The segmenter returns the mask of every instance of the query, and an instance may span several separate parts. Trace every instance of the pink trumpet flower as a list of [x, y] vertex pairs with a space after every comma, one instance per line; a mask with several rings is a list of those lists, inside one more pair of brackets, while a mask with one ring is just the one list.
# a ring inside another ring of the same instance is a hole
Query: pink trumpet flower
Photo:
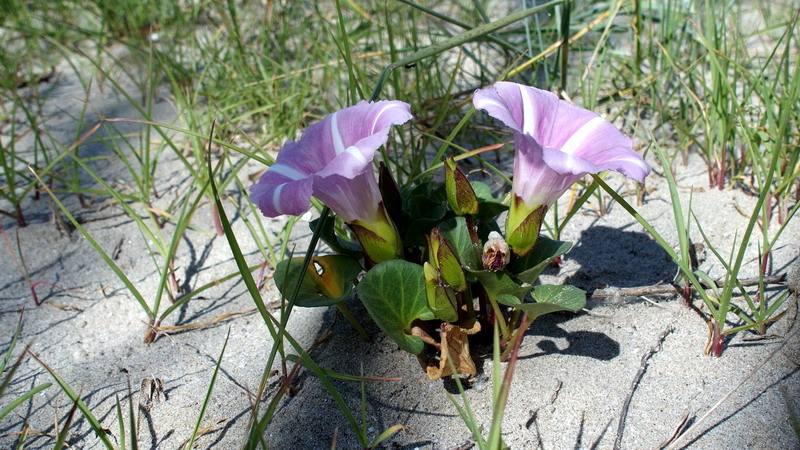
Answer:
[[613, 125], [595, 113], [558, 99], [553, 93], [510, 82], [498, 82], [488, 88], [476, 91], [473, 100], [475, 107], [483, 110], [512, 129], [516, 148], [513, 173], [512, 204], [506, 222], [507, 241], [518, 255], [524, 255], [532, 249], [538, 236], [543, 218], [548, 208], [574, 183], [587, 174], [595, 174], [605, 170], [614, 170], [643, 184], [651, 168], [632, 148], [632, 141]]
[[268, 218], [284, 214], [299, 215], [308, 209], [311, 195], [318, 198], [352, 228], [369, 258], [375, 263], [401, 256], [402, 248], [397, 229], [388, 216], [383, 206], [372, 163], [376, 150], [387, 141], [390, 128], [406, 122], [412, 118], [409, 105], [399, 101], [386, 101], [372, 102], [362, 101], [355, 105], [327, 115], [319, 122], [308, 127], [299, 141], [286, 141], [274, 163], [250, 189], [250, 198]]

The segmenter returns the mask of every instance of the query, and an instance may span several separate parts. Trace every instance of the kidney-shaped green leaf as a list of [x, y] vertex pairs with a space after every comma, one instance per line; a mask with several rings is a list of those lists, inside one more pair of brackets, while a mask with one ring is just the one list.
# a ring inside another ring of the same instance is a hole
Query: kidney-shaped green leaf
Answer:
[[412, 322], [417, 319], [424, 320], [432, 320], [436, 317], [428, 307], [422, 266], [402, 260], [388, 260], [380, 263], [372, 268], [359, 283], [357, 291], [359, 297], [376, 324], [396, 342], [402, 349], [414, 354], [422, 353], [425, 343], [419, 338], [410, 334]]
[[536, 301], [535, 303], [523, 303], [516, 297], [512, 295], [503, 295], [497, 299], [499, 303], [524, 311], [529, 317], [532, 320], [542, 315], [554, 312], [563, 311], [577, 311], [584, 307], [586, 303], [585, 292], [579, 288], [569, 285], [538, 285], [533, 288], [531, 295]]
[[531, 285], [521, 285], [515, 282], [509, 275], [504, 272], [492, 272], [484, 270], [475, 272], [474, 273], [475, 276], [485, 289], [490, 299], [494, 300], [498, 300], [503, 296], [510, 295], [522, 300], [531, 288]]
[[[296, 305], [306, 307], [328, 306], [333, 305], [348, 298], [352, 290], [353, 282], [362, 269], [358, 261], [352, 257], [341, 255], [327, 255], [312, 258], [308, 267], [295, 302]], [[297, 257], [281, 261], [277, 266], [274, 278], [276, 285], [284, 297], [288, 298], [293, 292], [303, 267], [304, 257]]]
[[531, 251], [526, 255], [515, 260], [508, 269], [513, 273], [516, 274], [516, 278], [525, 283], [533, 283], [552, 260], [568, 251], [572, 245], [570, 242], [559, 241], [548, 238], [544, 236], [539, 236], [535, 245]]

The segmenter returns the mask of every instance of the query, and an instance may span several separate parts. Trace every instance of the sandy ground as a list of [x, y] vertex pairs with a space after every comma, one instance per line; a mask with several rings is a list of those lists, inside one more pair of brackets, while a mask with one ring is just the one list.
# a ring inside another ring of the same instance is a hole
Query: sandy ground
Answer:
[[[792, 428], [789, 410], [800, 408], [799, 339], [784, 340], [794, 322], [794, 309], [769, 329], [772, 339], [758, 340], [746, 332], [734, 336], [719, 360], [703, 355], [708, 329], [700, 316], [671, 298], [589, 300], [587, 313], [547, 315], [535, 323], [524, 339], [504, 421], [504, 441], [513, 448], [613, 448], [624, 403], [632, 395], [621, 440], [622, 448], [654, 448], [671, 436], [685, 414], [696, 426], [683, 444], [698, 448], [798, 448], [800, 441]], [[3, 247], [0, 274], [0, 351], [6, 352], [20, 313], [24, 309], [23, 330], [14, 357], [27, 345], [75, 390], [117, 440], [116, 397], [134, 402], [142, 448], [178, 449], [190, 436], [227, 332], [231, 336], [203, 425], [209, 429], [196, 443], [197, 448], [238, 448], [243, 442], [250, 418], [251, 398], [258, 385], [271, 344], [265, 324], [256, 313], [241, 281], [223, 283], [182, 307], [163, 325], [182, 325], [209, 321], [224, 314], [246, 312], [212, 326], [160, 337], [154, 344], [143, 345], [146, 316], [123, 285], [78, 232], [58, 230], [47, 200], [24, 202], [30, 226], [22, 229], [6, 217], [0, 219], [12, 243], [17, 235], [32, 280], [57, 284], [60, 288], [39, 285], [40, 306], [34, 305], [27, 283]], [[347, 303], [374, 338], [367, 343], [332, 309], [295, 309], [289, 323], [289, 332], [306, 348], [330, 330], [330, 335], [311, 354], [319, 365], [338, 372], [383, 377], [402, 377], [402, 381], [368, 382], [365, 387], [366, 426], [371, 439], [395, 423], [408, 427], [388, 441], [389, 448], [469, 448], [473, 440], [446, 394], [457, 392], [453, 381], [429, 381], [412, 355], [400, 351], [371, 321], [356, 298]], [[577, 243], [559, 269], [548, 269], [544, 282], [571, 282], [585, 289], [643, 286], [670, 281], [677, 268], [646, 233], [620, 206], [611, 204], [607, 215], [597, 216], [595, 204], [574, 218], [561, 238]], [[301, 370], [293, 396], [283, 399], [265, 438], [270, 447], [282, 449], [328, 448], [338, 438], [338, 448], [358, 448], [358, 440], [316, 376]], [[98, 200], [92, 208], [82, 210], [73, 196], [64, 201], [108, 252], [119, 246], [118, 264], [149, 300], [155, 294], [158, 275], [136, 222]], [[751, 211], [756, 200], [739, 190], [709, 191], [703, 162], [692, 157], [687, 166], [676, 166], [682, 196], [687, 203], [691, 192], [695, 212], [714, 245], [726, 256], [747, 221], [738, 210]], [[225, 239], [214, 236], [208, 204], [201, 207], [180, 247], [176, 266], [180, 283], [190, 289], [236, 271]], [[56, 421], [62, 424], [72, 404], [55, 384], [0, 422], [0, 448], [14, 447], [25, 422], [38, 434], [29, 437], [28, 448], [51, 448]], [[75, 81], [65, 69], [46, 97], [52, 123], [66, 143], [76, 134], [68, 113], [81, 108]], [[473, 351], [483, 373], [470, 382], [465, 396], [476, 413], [481, 430], [488, 435], [491, 413], [491, 349], [477, 345]], [[665, 180], [653, 174], [640, 212], [673, 244], [678, 245]], [[52, 379], [40, 364], [27, 357], [0, 403]], [[774, 255], [771, 273], [784, 274], [797, 259], [800, 223], [796, 218], [787, 228]], [[157, 173], [166, 202], [172, 199], [183, 181], [180, 163], [167, 155]], [[92, 93], [92, 106], [111, 117], [135, 117], [111, 90]], [[77, 449], [102, 447], [85, 420], [75, 422], [68, 442]], [[361, 383], [333, 381], [358, 419], [362, 415]], [[106, 178], [124, 184], [124, 173], [115, 160], [102, 160], [95, 166]], [[233, 223], [250, 264], [260, 260], [240, 219]], [[743, 277], [755, 276], [757, 245], [749, 247]], [[709, 251], [701, 267], [717, 278], [723, 271]], [[609, 180], [633, 202], [632, 185], [612, 174]], [[173, 113], [167, 101], [157, 103], [157, 120], [170, 121]], [[310, 234], [302, 222], [294, 235], [300, 252]], [[154, 379], [163, 384], [163, 394], [145, 395]], [[635, 390], [631, 385], [647, 354], [646, 370]], [[279, 378], [272, 376], [265, 399], [273, 397]], [[267, 286], [265, 301], [277, 300], [275, 287]], [[282, 221], [266, 221], [276, 233]], [[244, 176], [258, 169], [254, 164], [241, 172]], [[133, 398], [127, 398], [128, 381], [134, 388]], [[97, 145], [86, 151], [105, 152]]]

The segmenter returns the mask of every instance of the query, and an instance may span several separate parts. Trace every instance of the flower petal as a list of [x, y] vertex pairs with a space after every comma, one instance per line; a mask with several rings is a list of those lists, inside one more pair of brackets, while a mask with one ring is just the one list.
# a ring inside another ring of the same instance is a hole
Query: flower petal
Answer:
[[[412, 118], [409, 105], [399, 101], [362, 102], [328, 115], [323, 120], [308, 127], [299, 141], [286, 141], [276, 161], [251, 189], [251, 200], [258, 205], [264, 215], [271, 217], [283, 214], [299, 215], [309, 207], [311, 194], [317, 197], [346, 219], [364, 219], [363, 215], [374, 215], [380, 201], [380, 195], [372, 173], [372, 184], [359, 177], [368, 169], [372, 171], [372, 161], [375, 151], [386, 142], [390, 126], [404, 123]], [[351, 187], [339, 186], [346, 180], [360, 178]], [[335, 198], [334, 192], [348, 191], [347, 198]], [[336, 204], [344, 205], [344, 211], [337, 211]], [[329, 177], [339, 177], [330, 182], [324, 181]], [[364, 212], [359, 212], [355, 207], [360, 207]]]
[[594, 113], [561, 100], [553, 93], [511, 82], [498, 82], [488, 88], [476, 91], [473, 101], [476, 108], [485, 110], [490, 115], [516, 131], [531, 135], [544, 147], [560, 148], [583, 125], [598, 116]]
[[323, 177], [314, 175], [314, 196], [328, 206], [347, 223], [359, 220], [366, 222], [372, 222], [376, 218], [381, 198], [374, 171], [371, 166], [366, 168], [359, 174], [351, 178], [336, 174]]
[[306, 211], [309, 207], [313, 184], [312, 179], [308, 177], [296, 180], [287, 177], [276, 171], [267, 170], [258, 182], [250, 187], [250, 200], [257, 205], [263, 214], [268, 217], [276, 217], [283, 214], [298, 215]]
[[375, 151], [387, 141], [391, 126], [404, 123], [412, 118], [409, 105], [399, 101], [388, 101], [370, 102], [362, 101], [355, 105], [328, 115], [320, 124], [320, 131], [312, 137], [333, 150], [325, 166], [316, 174], [323, 177], [335, 174], [348, 178], [352, 178], [362, 173], [365, 168], [372, 163]]
[[477, 109], [482, 109], [517, 132], [532, 136], [543, 147], [541, 160], [556, 172], [575, 175], [598, 172], [604, 170], [614, 170], [641, 183], [650, 172], [650, 168], [640, 155], [632, 149], [632, 141], [613, 125], [595, 113], [558, 99], [553, 93], [522, 85], [508, 82], [498, 82], [488, 88], [476, 91], [473, 101]]
[[[587, 172], [581, 171], [592, 167], [585, 166], [585, 161], [574, 157], [572, 163], [558, 159], [555, 165], [564, 170], [558, 171], [549, 165], [546, 159], [549, 154], [554, 152], [561, 153], [556, 150], [542, 147], [535, 139], [528, 135], [514, 132], [516, 152], [514, 162], [513, 192], [522, 199], [527, 206], [531, 208], [540, 205], [550, 205], [554, 202], [576, 181]], [[579, 173], [572, 173], [574, 168]], [[561, 158], [557, 154], [555, 158]]]
[[582, 176], [590, 173], [594, 174], [604, 170], [591, 162], [579, 156], [566, 153], [556, 149], [544, 147], [543, 152], [542, 159], [551, 169], [563, 175], [573, 175]]

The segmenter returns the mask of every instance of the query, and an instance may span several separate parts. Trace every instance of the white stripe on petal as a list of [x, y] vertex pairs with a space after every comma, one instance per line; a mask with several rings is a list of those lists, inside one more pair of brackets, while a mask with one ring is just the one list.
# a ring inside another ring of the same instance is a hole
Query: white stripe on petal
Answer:
[[307, 175], [293, 168], [283, 164], [275, 164], [268, 169], [272, 172], [276, 173], [290, 179], [295, 180], [299, 180], [307, 177]]
[[358, 161], [360, 164], [364, 165], [369, 164], [367, 160], [361, 152], [359, 148], [355, 146], [349, 146], [345, 151]]
[[273, 193], [272, 198], [274, 208], [279, 214], [283, 214], [283, 212], [281, 206], [281, 201], [280, 196], [281, 192], [285, 185], [286, 184], [282, 184], [278, 185]]
[[522, 102], [523, 110], [523, 133], [534, 137], [534, 117], [533, 106], [528, 92], [526, 87], [522, 85], [518, 85], [519, 87]]
[[493, 99], [488, 97], [487, 95], [481, 96], [480, 98], [476, 98], [473, 102], [477, 109], [485, 109], [489, 105], [493, 105], [503, 110], [508, 111], [507, 106]]
[[584, 124], [574, 133], [570, 137], [563, 145], [560, 150], [564, 153], [572, 155], [581, 147], [598, 128], [604, 124], [605, 120], [600, 117], [595, 117]]
[[[372, 126], [370, 131], [370, 135], [375, 133], [375, 128], [381, 115], [386, 111], [391, 108], [395, 106], [397, 106], [392, 103], [387, 103], [389, 104], [384, 105], [378, 113], [378, 114], [374, 116], [372, 120], [373, 120]], [[349, 147], [347, 150], [349, 151]]]
[[338, 127], [338, 111], [331, 114], [331, 122], [330, 124], [332, 139], [335, 151], [337, 155], [345, 151], [345, 147]]

